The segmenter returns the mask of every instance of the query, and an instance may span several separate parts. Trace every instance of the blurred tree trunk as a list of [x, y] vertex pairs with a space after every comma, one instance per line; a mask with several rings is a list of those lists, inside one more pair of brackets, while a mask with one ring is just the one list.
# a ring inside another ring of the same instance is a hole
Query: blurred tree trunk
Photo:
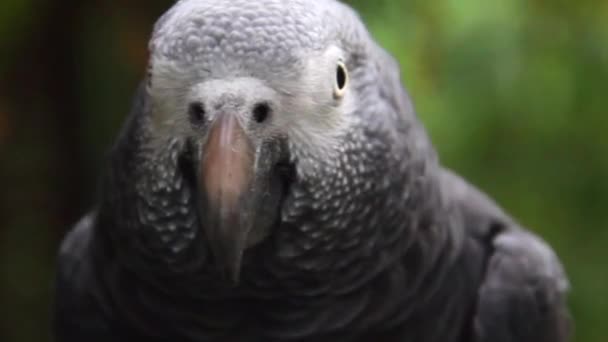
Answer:
[[[29, 38], [22, 42], [23, 46], [8, 79], [14, 93], [12, 97], [16, 99], [15, 110], [20, 128], [35, 128], [33, 132], [18, 132], [20, 136], [28, 136], [33, 140], [21, 143], [34, 144], [33, 149], [41, 148], [45, 150], [36, 152], [51, 161], [48, 169], [27, 175], [36, 178], [31, 180], [34, 184], [46, 183], [36, 197], [37, 204], [44, 204], [41, 214], [48, 217], [53, 226], [61, 228], [76, 219], [82, 210], [82, 191], [80, 186], [82, 177], [82, 156], [85, 151], [79, 139], [79, 128], [81, 124], [80, 101], [77, 87], [78, 75], [77, 44], [79, 13], [81, 6], [79, 1], [53, 1], [46, 4], [47, 8], [42, 10], [36, 9], [40, 16], [30, 34]], [[23, 139], [16, 136], [17, 141]]]
[[4, 262], [1, 266], [2, 286], [2, 301], [7, 311], [1, 312], [2, 317], [15, 316], [4, 323], [0, 335], [1, 341], [33, 340], [42, 341], [48, 339], [48, 305], [42, 306], [42, 302], [48, 303], [51, 284], [43, 285], [51, 279], [57, 242], [67, 227], [81, 214], [83, 209], [82, 174], [84, 146], [79, 141], [79, 128], [81, 124], [80, 106], [77, 85], [78, 72], [77, 49], [79, 11], [81, 2], [73, 1], [50, 1], [34, 5], [27, 14], [35, 17], [27, 31], [10, 51], [15, 51], [8, 68], [7, 77], [2, 80], [8, 96], [12, 101], [8, 103], [11, 126], [3, 151], [4, 165], [2, 172], [6, 184], [1, 201], [6, 224], [0, 228], [5, 239], [2, 243]]

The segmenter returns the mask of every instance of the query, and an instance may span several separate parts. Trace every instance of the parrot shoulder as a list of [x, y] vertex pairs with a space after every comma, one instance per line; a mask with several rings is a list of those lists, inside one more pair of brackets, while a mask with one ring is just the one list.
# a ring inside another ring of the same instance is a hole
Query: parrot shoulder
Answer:
[[91, 337], [95, 336], [101, 341], [110, 338], [109, 327], [95, 296], [96, 283], [90, 254], [95, 220], [95, 214], [91, 213], [82, 218], [68, 233], [62, 241], [57, 260], [57, 273], [55, 281], [55, 300], [53, 304], [53, 328], [56, 342], [85, 341], [91, 341]]
[[479, 289], [476, 313], [473, 329], [476, 336], [475, 341], [481, 342], [490, 341], [513, 341], [564, 342], [568, 340], [570, 327], [569, 314], [566, 307], [566, 295], [569, 285], [562, 266], [552, 249], [539, 237], [519, 227], [513, 227], [497, 234], [492, 242], [493, 254], [487, 262], [485, 278]]
[[465, 234], [481, 244], [486, 251], [485, 272], [478, 289], [475, 312], [472, 321], [471, 331], [474, 336], [471, 340], [478, 342], [510, 342], [515, 341], [528, 342], [566, 342], [569, 336], [570, 320], [566, 304], [566, 294], [570, 286], [562, 265], [551, 247], [543, 240], [517, 223], [486, 195], [452, 172], [444, 169], [441, 177], [444, 195], [449, 197], [462, 219]]

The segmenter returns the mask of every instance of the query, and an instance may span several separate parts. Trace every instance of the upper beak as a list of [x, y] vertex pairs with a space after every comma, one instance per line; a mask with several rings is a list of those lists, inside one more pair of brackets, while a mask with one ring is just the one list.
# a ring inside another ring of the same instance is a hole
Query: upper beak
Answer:
[[270, 150], [256, 147], [244, 130], [235, 114], [223, 113], [212, 124], [203, 152], [199, 172], [199, 182], [202, 195], [202, 214], [204, 229], [215, 262], [234, 283], [238, 282], [243, 255], [246, 248], [256, 241], [267, 222], [265, 206], [272, 205], [273, 193], [272, 166], [276, 164], [277, 154]]

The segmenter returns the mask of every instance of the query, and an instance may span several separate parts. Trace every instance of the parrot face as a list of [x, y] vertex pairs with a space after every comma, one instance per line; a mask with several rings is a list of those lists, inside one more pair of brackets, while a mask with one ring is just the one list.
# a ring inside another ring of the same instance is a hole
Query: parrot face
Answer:
[[181, 270], [221, 273], [234, 283], [247, 273], [254, 279], [261, 273], [246, 265], [262, 265], [273, 275], [286, 269], [298, 273], [344, 274], [344, 282], [373, 275], [345, 271], [351, 263], [363, 257], [375, 260], [403, 247], [415, 228], [406, 229], [426, 202], [423, 198], [433, 180], [424, 176], [437, 164], [432, 148], [401, 87], [397, 62], [375, 43], [354, 11], [337, 1], [221, 0], [208, 1], [184, 0], [176, 4], [156, 23], [149, 46], [150, 54], [148, 73], [133, 119], [127, 123], [108, 176], [106, 187], [119, 189], [120, 199], [109, 191], [102, 212], [108, 212], [106, 226], [113, 226], [112, 238], [128, 264], [138, 262], [146, 264], [135, 269], [166, 267], [161, 272]]
[[233, 277], [237, 278], [244, 250], [266, 239], [273, 227], [280, 226], [283, 212], [292, 182], [298, 181], [321, 187], [329, 185], [331, 174], [339, 174], [347, 144], [345, 140], [359, 120], [356, 115], [357, 97], [351, 81], [349, 68], [354, 65], [352, 43], [347, 36], [338, 34], [331, 21], [340, 19], [338, 13], [353, 14], [340, 4], [332, 4], [340, 11], [325, 13], [317, 2], [301, 1], [288, 2], [278, 1], [200, 1], [189, 0], [180, 2], [158, 21], [150, 45], [151, 53], [147, 89], [151, 104], [151, 150], [178, 138], [189, 151], [189, 170], [183, 172], [191, 175], [200, 227], [217, 264]]

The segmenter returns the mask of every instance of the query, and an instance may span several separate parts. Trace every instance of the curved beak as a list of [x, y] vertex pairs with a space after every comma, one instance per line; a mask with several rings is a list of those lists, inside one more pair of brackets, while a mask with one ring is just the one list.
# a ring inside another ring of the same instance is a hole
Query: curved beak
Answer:
[[277, 203], [273, 203], [274, 186], [272, 170], [278, 159], [278, 154], [271, 149], [255, 146], [242, 127], [235, 114], [222, 113], [211, 126], [199, 166], [199, 184], [202, 195], [202, 221], [208, 242], [216, 264], [233, 283], [238, 283], [243, 255], [246, 248], [260, 240], [271, 220], [274, 222], [274, 216], [269, 218], [267, 207], [272, 205], [276, 211]]

